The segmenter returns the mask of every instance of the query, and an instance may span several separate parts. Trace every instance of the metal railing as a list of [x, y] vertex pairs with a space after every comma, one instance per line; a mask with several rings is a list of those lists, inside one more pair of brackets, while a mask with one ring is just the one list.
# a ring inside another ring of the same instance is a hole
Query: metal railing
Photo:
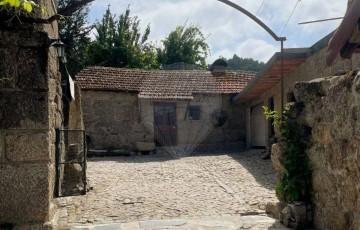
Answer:
[[56, 129], [56, 177], [55, 196], [59, 197], [81, 195], [85, 195], [87, 182], [86, 181], [86, 164], [87, 156], [86, 139], [86, 135], [84, 130], [64, 130]]

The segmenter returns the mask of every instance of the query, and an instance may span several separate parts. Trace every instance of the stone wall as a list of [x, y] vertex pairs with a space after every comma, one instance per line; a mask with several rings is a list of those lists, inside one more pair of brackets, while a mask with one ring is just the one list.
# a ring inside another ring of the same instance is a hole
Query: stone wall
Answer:
[[[210, 120], [210, 116], [213, 111], [221, 107], [222, 102], [221, 95], [209, 96], [211, 95], [196, 95], [193, 100], [189, 101], [176, 101], [177, 113], [177, 125], [178, 129], [177, 138], [179, 144], [188, 144], [192, 143], [199, 144], [213, 130], [213, 125]], [[198, 106], [201, 110], [201, 116], [200, 120], [193, 120], [189, 119], [189, 115], [187, 111], [189, 106]]]
[[[57, 23], [48, 25], [32, 24], [14, 22], [10, 25], [6, 22], [0, 22], [0, 163], [0, 224], [8, 223], [13, 225], [15, 229], [47, 229], [51, 226], [50, 222], [53, 218], [56, 210], [53, 200], [55, 173], [55, 128], [61, 127], [62, 121], [62, 112], [60, 77], [58, 73], [58, 64], [54, 49], [48, 46], [48, 37], [57, 38]], [[40, 1], [49, 16], [55, 13], [53, 6], [49, 1]]]
[[75, 89], [74, 95], [75, 93], [75, 99], [70, 102], [69, 109], [69, 120], [68, 129], [75, 129], [84, 130], [83, 114], [82, 110], [82, 106], [81, 91], [79, 87], [75, 83], [74, 91]]
[[138, 105], [138, 98], [137, 94], [114, 92], [81, 90], [82, 97], [85, 129], [91, 141], [88, 148], [95, 149], [105, 149], [110, 150], [114, 149], [127, 150], [134, 150], [136, 142], [154, 142], [154, 137], [146, 128], [142, 123]]
[[[139, 103], [137, 94], [114, 92], [82, 90], [82, 94], [85, 129], [91, 140], [90, 148], [97, 149], [116, 149], [133, 151], [137, 142], [154, 142], [154, 134], [153, 125], [154, 117], [153, 102], [144, 100]], [[201, 144], [198, 148], [199, 151], [230, 150], [244, 147], [245, 135], [245, 111], [243, 106], [235, 106], [230, 104], [230, 95], [224, 96], [195, 96], [194, 100], [190, 101], [176, 101], [177, 118], [177, 144], [182, 145], [187, 144], [191, 141]], [[221, 107], [227, 114], [227, 120], [224, 125], [213, 129], [209, 118], [211, 113]], [[201, 105], [204, 117], [200, 121], [188, 120], [185, 116], [188, 105], [192, 106]], [[209, 135], [203, 140], [205, 133]]]
[[199, 151], [218, 151], [237, 150], [241, 149], [245, 147], [246, 135], [246, 104], [232, 104], [230, 101], [231, 95], [222, 95], [222, 110], [226, 112], [227, 118], [225, 123], [221, 127], [216, 127], [210, 132], [208, 136], [201, 144], [198, 148]]
[[[80, 88], [75, 83], [74, 90], [74, 99], [71, 99], [69, 94], [68, 96], [63, 95], [63, 100], [64, 108], [66, 107], [63, 112], [64, 116], [64, 120], [69, 119], [63, 124], [65, 131], [58, 132], [59, 138], [59, 148], [58, 150], [60, 154], [58, 160], [62, 162], [69, 162], [66, 164], [62, 164], [58, 166], [58, 184], [56, 192], [61, 196], [77, 195], [85, 193], [85, 185], [83, 179], [83, 172], [87, 169], [85, 165], [77, 163], [68, 163], [72, 161], [80, 161], [86, 152], [84, 144], [85, 142], [83, 118], [82, 112]], [[66, 89], [68, 92], [70, 89]]]
[[313, 187], [314, 221], [316, 229], [360, 229], [360, 187], [359, 183], [360, 173], [360, 75], [355, 73], [350, 73], [344, 76], [329, 77], [318, 79], [308, 82], [300, 82], [295, 85], [295, 95], [298, 102], [303, 103], [305, 107], [299, 119], [300, 123], [311, 127], [312, 131], [312, 145], [308, 153], [313, 168], [312, 183]]

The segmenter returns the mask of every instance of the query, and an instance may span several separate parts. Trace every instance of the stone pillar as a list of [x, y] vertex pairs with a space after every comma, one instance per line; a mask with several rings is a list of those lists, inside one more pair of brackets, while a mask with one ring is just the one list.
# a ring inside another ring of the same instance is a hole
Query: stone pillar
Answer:
[[[58, 34], [56, 22], [49, 25], [18, 23], [15, 18], [11, 25], [5, 22], [0, 22], [0, 164], [0, 224], [10, 224], [16, 229], [51, 229], [51, 221], [56, 210], [53, 200], [55, 175], [55, 128], [60, 128], [62, 124], [60, 76], [58, 70], [58, 62], [54, 48], [49, 47], [48, 37], [57, 38]], [[55, 13], [53, 1], [39, 1], [47, 13], [46, 17]]]
[[314, 221], [315, 229], [360, 229], [360, 188], [359, 184], [360, 172], [360, 89], [360, 73], [350, 72], [343, 76], [338, 76], [316, 79], [309, 82], [299, 82], [295, 84], [295, 94], [297, 101], [304, 102], [305, 108], [298, 122], [304, 123], [312, 128], [312, 144], [308, 151], [309, 160], [312, 167], [312, 201], [314, 205]]

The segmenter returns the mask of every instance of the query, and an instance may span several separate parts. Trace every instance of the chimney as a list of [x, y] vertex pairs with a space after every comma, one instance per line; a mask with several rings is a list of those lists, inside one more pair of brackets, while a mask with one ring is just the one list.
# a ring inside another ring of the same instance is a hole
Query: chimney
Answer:
[[213, 76], [221, 76], [226, 74], [226, 72], [227, 62], [225, 60], [221, 59], [217, 59], [210, 67], [209, 69]]

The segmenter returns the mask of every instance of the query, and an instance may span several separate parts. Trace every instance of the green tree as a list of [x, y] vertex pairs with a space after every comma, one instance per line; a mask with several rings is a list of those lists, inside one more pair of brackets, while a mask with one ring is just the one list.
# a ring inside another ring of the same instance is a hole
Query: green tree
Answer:
[[[63, 18], [59, 22], [59, 35], [61, 39], [66, 45], [67, 67], [71, 75], [77, 74], [86, 64], [85, 59], [87, 46], [90, 44], [90, 34], [92, 27], [87, 25], [88, 20], [89, 6], [84, 4], [70, 15]], [[59, 11], [68, 7], [79, 1], [75, 0], [59, 0], [58, 5]]]
[[228, 64], [227, 69], [232, 70], [241, 70], [258, 72], [262, 70], [263, 69], [265, 65], [264, 63], [257, 60], [255, 60], [251, 58], [244, 58], [240, 57], [235, 54], [234, 55], [232, 58], [228, 59], [224, 58], [224, 59], [227, 63]]
[[206, 68], [206, 63], [205, 61], [209, 54], [210, 53], [208, 44], [206, 43], [206, 39], [198, 26], [193, 25], [187, 26], [189, 27], [183, 26], [177, 26], [175, 30], [173, 31], [162, 41], [163, 47], [157, 49], [159, 62], [163, 65], [167, 65], [179, 62], [183, 62], [189, 64], [198, 65], [202, 67], [202, 68]]
[[111, 13], [109, 6], [101, 21], [95, 24], [95, 27], [97, 34], [95, 39], [89, 47], [87, 53], [88, 60], [90, 65], [96, 65], [116, 67], [141, 68], [150, 69], [158, 67], [156, 51], [151, 43], [147, 42], [150, 32], [150, 26], [149, 24], [142, 35], [139, 28], [140, 20], [136, 17], [130, 17], [130, 8], [126, 9], [124, 14], [120, 15], [119, 20], [116, 20], [116, 16]]

